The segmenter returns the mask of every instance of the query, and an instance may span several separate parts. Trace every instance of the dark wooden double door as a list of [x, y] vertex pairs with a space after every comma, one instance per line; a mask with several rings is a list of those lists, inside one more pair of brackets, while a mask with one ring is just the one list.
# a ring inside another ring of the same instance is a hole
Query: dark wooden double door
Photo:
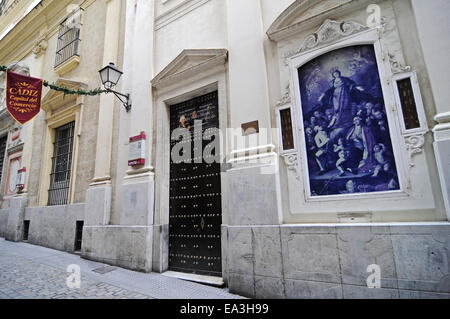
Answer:
[[[170, 107], [171, 137], [174, 130], [185, 135], [171, 141], [170, 173], [169, 232], [169, 269], [175, 271], [215, 276], [222, 276], [221, 261], [221, 224], [222, 220], [221, 205], [221, 190], [220, 161], [211, 161], [211, 156], [218, 155], [219, 149], [211, 147], [214, 137], [209, 140], [203, 138], [206, 130], [210, 132], [218, 130], [219, 123], [218, 100], [217, 91]], [[185, 154], [190, 154], [190, 161], [186, 161], [186, 156], [181, 160], [173, 154]], [[183, 149], [179, 151], [181, 144]]]

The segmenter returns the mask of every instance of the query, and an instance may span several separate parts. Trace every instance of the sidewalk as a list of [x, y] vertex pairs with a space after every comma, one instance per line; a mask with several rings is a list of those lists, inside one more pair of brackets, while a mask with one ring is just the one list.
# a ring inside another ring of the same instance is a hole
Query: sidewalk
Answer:
[[[242, 297], [228, 293], [227, 290], [203, 285], [153, 273], [146, 274], [87, 260], [81, 258], [77, 255], [50, 249], [21, 242], [17, 243], [9, 242], [0, 237], [0, 299], [65, 299], [69, 298], [82, 299], [219, 299], [236, 299]], [[72, 264], [79, 265], [81, 270], [81, 287], [77, 289], [71, 289], [66, 285], [66, 281], [70, 274], [66, 268]], [[101, 270], [113, 270], [103, 274]]]

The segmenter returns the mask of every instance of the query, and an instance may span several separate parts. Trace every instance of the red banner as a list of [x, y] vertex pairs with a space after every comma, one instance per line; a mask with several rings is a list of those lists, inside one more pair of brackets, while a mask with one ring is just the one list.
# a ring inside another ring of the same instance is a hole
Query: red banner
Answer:
[[7, 71], [6, 82], [7, 86], [6, 103], [8, 111], [14, 119], [22, 125], [34, 118], [40, 111], [43, 80], [26, 76], [12, 72]]

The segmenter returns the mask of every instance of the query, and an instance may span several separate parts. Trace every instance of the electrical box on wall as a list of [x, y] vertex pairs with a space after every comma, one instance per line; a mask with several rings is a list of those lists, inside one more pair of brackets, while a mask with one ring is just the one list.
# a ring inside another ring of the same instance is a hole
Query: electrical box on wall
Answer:
[[128, 166], [132, 166], [131, 167], [143, 165], [145, 164], [145, 145], [146, 137], [145, 132], [141, 132], [141, 134], [136, 136], [130, 137], [129, 142], [129, 155]]

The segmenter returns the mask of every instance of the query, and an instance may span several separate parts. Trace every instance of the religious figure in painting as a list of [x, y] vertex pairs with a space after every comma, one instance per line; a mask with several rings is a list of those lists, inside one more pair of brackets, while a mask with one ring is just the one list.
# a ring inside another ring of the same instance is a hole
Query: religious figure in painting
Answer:
[[325, 167], [326, 163], [324, 162], [324, 158], [326, 161], [327, 149], [329, 139], [326, 132], [324, 130], [322, 126], [318, 125], [313, 129], [316, 134], [314, 139], [318, 150], [316, 153], [316, 160], [320, 168], [320, 170], [319, 174], [321, 175], [325, 173]]
[[361, 159], [358, 164], [358, 168], [361, 169], [367, 165], [373, 162], [373, 153], [374, 137], [371, 131], [367, 126], [363, 124], [362, 118], [357, 116], [353, 120], [354, 124], [348, 132], [346, 137], [347, 141], [351, 143], [353, 147], [353, 154], [357, 158]]
[[333, 112], [333, 115], [328, 127], [331, 131], [330, 138], [334, 141], [341, 133], [347, 129], [352, 117], [352, 107], [351, 103], [352, 99], [352, 95], [355, 95], [355, 90], [363, 91], [362, 87], [356, 85], [354, 81], [348, 78], [342, 76], [340, 70], [335, 70], [332, 74], [333, 79], [330, 84], [330, 88], [320, 96], [319, 101], [321, 104], [331, 108]]
[[299, 75], [301, 99], [311, 196], [388, 191], [399, 190], [398, 179], [381, 85], [374, 49], [372, 45], [361, 45], [341, 49], [325, 54], [309, 62], [298, 69]]
[[341, 176], [345, 174], [345, 170], [350, 171], [348, 172], [352, 173], [352, 168], [347, 165], [346, 165], [350, 157], [350, 153], [349, 149], [346, 145], [345, 140], [341, 137], [339, 138], [338, 139], [337, 144], [334, 144], [334, 152], [338, 154], [338, 158], [336, 162], [336, 167], [339, 171]]
[[390, 169], [390, 161], [386, 151], [386, 147], [383, 144], [379, 143], [374, 146], [374, 157], [376, 161], [376, 166], [373, 173], [372, 177], [378, 177], [381, 171], [388, 172]]

